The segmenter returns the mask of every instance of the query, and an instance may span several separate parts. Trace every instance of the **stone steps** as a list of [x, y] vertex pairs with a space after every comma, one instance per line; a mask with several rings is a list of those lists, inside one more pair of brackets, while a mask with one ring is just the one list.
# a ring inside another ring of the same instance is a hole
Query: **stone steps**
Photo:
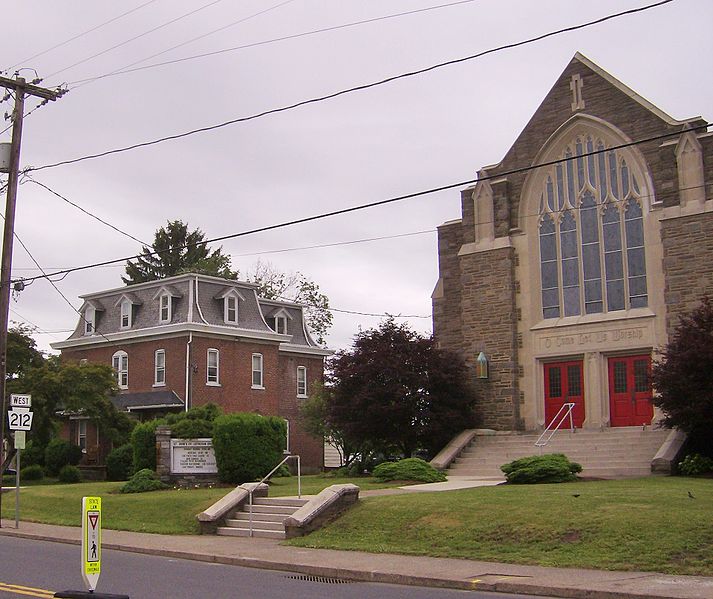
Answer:
[[446, 473], [453, 476], [464, 476], [483, 477], [502, 476], [501, 465], [522, 457], [552, 453], [563, 453], [571, 460], [579, 463], [584, 467], [581, 475], [602, 478], [620, 478], [651, 475], [651, 461], [667, 437], [670, 431], [636, 427], [591, 431], [578, 430], [574, 434], [564, 431], [560, 432], [543, 448], [535, 447], [538, 434], [510, 434], [478, 435], [452, 464]]
[[[308, 500], [291, 498], [262, 498], [254, 497], [252, 508], [252, 536], [264, 538], [285, 539], [284, 521], [302, 506], [306, 504]], [[218, 527], [217, 535], [250, 537], [250, 523], [251, 519], [250, 506], [248, 503], [225, 520], [225, 526]]]

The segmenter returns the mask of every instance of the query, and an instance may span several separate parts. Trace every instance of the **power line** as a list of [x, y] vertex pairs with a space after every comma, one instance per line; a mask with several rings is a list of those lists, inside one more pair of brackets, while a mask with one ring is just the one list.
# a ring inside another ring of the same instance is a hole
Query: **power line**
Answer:
[[[100, 76], [79, 80], [71, 84], [76, 89], [95, 81], [118, 74], [125, 73], [127, 69], [136, 65], [184, 46], [209, 36], [267, 13], [295, 1], [293, 0], [285, 0], [280, 3], [237, 20], [223, 26], [219, 28], [203, 34], [141, 59], [131, 63]], [[142, 68], [138, 68], [132, 70], [142, 70]], [[475, 0], [463, 0], [471, 2]]]
[[[681, 135], [682, 131], [675, 131], [584, 153], [527, 166], [515, 168], [492, 175], [487, 175], [474, 179], [470, 179], [363, 204], [279, 223], [256, 228], [203, 241], [195, 245], [204, 245], [252, 235], [324, 219], [410, 199], [421, 197], [435, 193], [506, 176], [524, 173], [536, 169], [552, 166], [587, 157], [674, 137]], [[67, 275], [74, 272], [151, 256], [158, 256], [171, 250], [162, 250], [75, 267], [54, 272], [51, 276], [62, 275]], [[688, 128], [687, 131], [706, 130], [711, 123], [705, 123], [697, 126]], [[30, 281], [46, 278], [45, 276], [39, 276], [29, 277], [23, 280]], [[186, 245], [173, 249], [182, 249], [190, 246]]]
[[140, 5], [113, 18], [112, 18], [68, 39], [49, 48], [33, 55], [26, 59], [22, 60], [5, 70], [9, 71], [21, 64], [26, 63], [34, 59], [71, 42], [97, 30], [122, 18], [156, 1], [157, 0], [150, 0]]
[[111, 51], [134, 41], [172, 24], [218, 3], [224, 0], [212, 0], [212, 1], [200, 7], [173, 19], [159, 25], [142, 33], [110, 47], [52, 73], [46, 77], [52, 77], [58, 74], [103, 55]]
[[43, 188], [64, 201], [82, 212], [114, 230], [123, 235], [142, 245], [150, 245], [106, 221], [83, 208], [44, 184], [28, 176], [27, 175], [27, 180]]
[[416, 76], [445, 67], [470, 61], [497, 52], [533, 43], [556, 35], [581, 29], [624, 16], [637, 13], [667, 4], [675, 0], [662, 0], [653, 4], [608, 15], [604, 17], [578, 25], [568, 27], [517, 42], [490, 49], [468, 56], [440, 63], [424, 68], [393, 76], [374, 82], [356, 86], [329, 94], [301, 101], [278, 108], [266, 110], [249, 116], [236, 118], [215, 125], [207, 126], [145, 142], [138, 143], [97, 153], [42, 166], [27, 168], [26, 172], [47, 169], [103, 157], [186, 137], [240, 123], [258, 119], [268, 115], [284, 112], [304, 106], [321, 102], [352, 93], [369, 89], [402, 79]]
[[231, 26], [236, 23], [230, 24], [172, 47], [153, 55], [105, 74], [74, 81], [69, 84], [77, 88], [91, 82], [114, 76], [200, 59], [251, 48], [334, 31], [390, 19], [446, 8], [477, 1], [478, 0], [461, 0], [454, 2], [386, 15], [298, 33], [260, 41], [223, 49], [175, 59], [134, 68], [130, 68], [145, 61], [220, 31]]

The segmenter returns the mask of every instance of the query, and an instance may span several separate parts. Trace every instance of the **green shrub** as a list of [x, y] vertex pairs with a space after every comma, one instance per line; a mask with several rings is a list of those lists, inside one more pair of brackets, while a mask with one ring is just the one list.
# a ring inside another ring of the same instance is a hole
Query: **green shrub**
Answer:
[[50, 441], [45, 450], [45, 469], [49, 476], [56, 476], [63, 467], [67, 465], [71, 465], [76, 466], [82, 458], [82, 451], [80, 447], [60, 438], [55, 438]]
[[131, 443], [133, 451], [133, 470], [137, 472], [143, 469], [156, 470], [156, 449], [155, 432], [157, 427], [163, 421], [156, 419], [146, 422], [137, 424], [131, 434]]
[[688, 476], [698, 475], [713, 471], [713, 459], [696, 453], [687, 455], [684, 460], [679, 463], [678, 468], [679, 473]]
[[68, 484], [72, 484], [81, 482], [81, 473], [78, 467], [74, 465], [67, 464], [61, 468], [59, 472], [58, 477], [59, 482]]
[[106, 466], [107, 480], [112, 481], [120, 481], [127, 480], [131, 475], [133, 471], [133, 449], [132, 444], [128, 443], [119, 447], [113, 449], [108, 455], [106, 461]]
[[171, 437], [186, 439], [205, 438], [211, 438], [213, 434], [213, 422], [208, 420], [186, 418], [179, 421], [175, 424], [171, 425]]
[[408, 458], [393, 462], [384, 462], [376, 466], [373, 471], [373, 476], [380, 481], [404, 480], [405, 481], [416, 481], [428, 483], [437, 482], [442, 482], [446, 480], [446, 476], [427, 462], [419, 458]]
[[120, 488], [120, 493], [138, 493], [166, 489], [170, 487], [159, 480], [155, 472], [149, 469], [142, 469], [135, 473], [129, 481]]
[[252, 413], [236, 413], [217, 417], [214, 426], [213, 443], [220, 480], [227, 483], [236, 484], [258, 480], [264, 476], [282, 460], [286, 439], [286, 425], [282, 418], [272, 416], [266, 417]]
[[43, 466], [45, 462], [44, 458], [45, 456], [45, 447], [34, 440], [28, 441], [24, 450], [22, 450], [22, 455], [21, 460], [26, 466], [37, 465]]
[[44, 469], [38, 464], [32, 464], [21, 469], [20, 474], [21, 480], [42, 480], [44, 477]]
[[563, 454], [545, 454], [547, 455], [525, 457], [501, 466], [501, 470], [505, 473], [506, 478], [509, 483], [520, 484], [553, 483], [566, 482], [576, 480], [576, 473], [581, 472], [582, 468], [580, 464], [571, 461]]

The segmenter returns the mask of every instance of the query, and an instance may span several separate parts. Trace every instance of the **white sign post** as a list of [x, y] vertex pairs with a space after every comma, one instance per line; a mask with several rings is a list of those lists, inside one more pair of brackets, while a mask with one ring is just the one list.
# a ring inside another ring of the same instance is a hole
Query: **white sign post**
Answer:
[[19, 529], [19, 499], [21, 460], [21, 450], [25, 448], [25, 431], [31, 430], [33, 414], [30, 410], [31, 402], [31, 395], [10, 394], [10, 410], [8, 410], [8, 419], [9, 429], [15, 433], [14, 444], [16, 450], [15, 465], [16, 472], [15, 477], [16, 486], [15, 491], [15, 528]]
[[89, 592], [94, 592], [100, 575], [101, 567], [101, 497], [83, 497], [82, 504], [82, 575]]

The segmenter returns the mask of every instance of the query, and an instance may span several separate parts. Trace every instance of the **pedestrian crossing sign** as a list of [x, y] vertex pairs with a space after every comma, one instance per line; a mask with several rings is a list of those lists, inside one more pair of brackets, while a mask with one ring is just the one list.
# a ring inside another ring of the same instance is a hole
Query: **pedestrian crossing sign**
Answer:
[[90, 592], [94, 592], [101, 570], [101, 497], [84, 497], [82, 501], [82, 576]]

